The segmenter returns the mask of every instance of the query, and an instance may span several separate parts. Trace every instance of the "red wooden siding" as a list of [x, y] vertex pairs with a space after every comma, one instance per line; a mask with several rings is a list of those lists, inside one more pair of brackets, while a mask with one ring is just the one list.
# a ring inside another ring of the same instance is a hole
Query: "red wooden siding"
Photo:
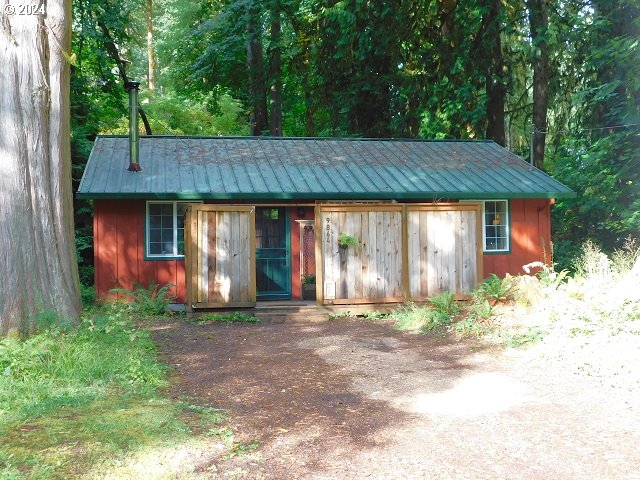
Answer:
[[304, 207], [305, 213], [302, 217], [298, 213], [299, 207], [290, 207], [289, 211], [290, 219], [291, 272], [291, 298], [297, 300], [301, 299], [302, 294], [301, 289], [300, 262], [300, 229], [299, 224], [294, 220], [312, 220], [315, 218], [314, 209], [311, 207]]
[[[145, 201], [107, 201], [95, 201], [94, 213], [95, 288], [98, 297], [108, 297], [110, 289], [118, 287], [133, 289], [135, 281], [145, 286], [152, 280], [161, 285], [169, 283], [175, 284], [174, 292], [177, 296], [176, 301], [183, 302], [186, 295], [184, 260], [144, 260]], [[522, 266], [533, 261], [551, 262], [550, 249], [550, 201], [546, 199], [529, 200], [515, 199], [510, 201], [511, 239], [511, 254], [484, 254], [484, 277], [494, 273], [503, 277], [506, 273], [523, 274]], [[314, 218], [313, 208], [305, 207], [305, 216], [299, 216], [297, 207], [293, 206], [289, 208], [290, 230], [292, 299], [301, 298], [300, 261], [300, 229], [295, 220]]]
[[484, 254], [484, 277], [494, 273], [501, 277], [508, 273], [515, 275], [524, 273], [522, 266], [537, 260], [549, 264], [551, 260], [550, 227], [550, 201], [546, 199], [534, 199], [528, 200], [514, 199], [510, 201], [511, 239], [511, 253], [497, 254]]
[[136, 282], [146, 287], [151, 280], [161, 285], [170, 283], [176, 285], [172, 292], [177, 295], [176, 302], [183, 302], [185, 297], [185, 272], [183, 260], [144, 260], [145, 201], [94, 201], [94, 230], [95, 282], [96, 295], [100, 298], [112, 296], [108, 291], [117, 287], [133, 289]]

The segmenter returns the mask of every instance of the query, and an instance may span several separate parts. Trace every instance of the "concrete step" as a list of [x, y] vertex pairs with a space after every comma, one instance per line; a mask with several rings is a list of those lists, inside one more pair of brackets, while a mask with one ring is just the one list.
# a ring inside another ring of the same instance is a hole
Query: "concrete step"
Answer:
[[329, 321], [329, 312], [321, 308], [315, 307], [275, 307], [263, 308], [262, 306], [253, 310], [253, 315], [257, 318], [266, 323], [306, 323]]
[[255, 314], [255, 317], [265, 324], [282, 324], [286, 323], [290, 324], [317, 323], [321, 323], [329, 321], [329, 314], [317, 315], [319, 314], [313, 315], [295, 316], [284, 314]]

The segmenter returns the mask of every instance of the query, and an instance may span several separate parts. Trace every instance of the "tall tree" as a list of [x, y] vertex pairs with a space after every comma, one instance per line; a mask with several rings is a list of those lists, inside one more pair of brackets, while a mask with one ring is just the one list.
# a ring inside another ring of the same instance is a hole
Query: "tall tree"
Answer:
[[0, 203], [2, 210], [0, 217], [0, 270], [3, 274], [0, 289], [0, 334], [16, 328], [29, 331], [35, 318], [45, 310], [71, 320], [78, 318], [80, 309], [78, 272], [75, 253], [71, 180], [69, 84], [71, 49], [71, 0], [50, 0], [40, 4], [36, 15], [3, 15], [0, 19], [0, 62], [3, 66], [0, 75], [0, 150], [2, 154], [0, 181]]
[[487, 119], [486, 138], [491, 139], [504, 147], [506, 141], [505, 130], [505, 103], [507, 90], [506, 85], [506, 77], [501, 38], [502, 26], [502, 0], [488, 0], [483, 18], [483, 25], [487, 57], [487, 71], [485, 75], [485, 86], [487, 98], [486, 115]]
[[539, 168], [543, 167], [544, 161], [547, 121], [549, 77], [548, 25], [547, 0], [528, 0], [527, 4], [532, 46], [533, 82], [533, 120], [532, 151], [533, 164]]
[[145, 11], [146, 15], [147, 37], [147, 46], [148, 68], [148, 88], [151, 92], [155, 91], [156, 85], [155, 74], [156, 66], [154, 40], [153, 5], [153, 0], [146, 0], [146, 7]]
[[281, 98], [282, 82], [281, 43], [281, 0], [272, 0], [271, 9], [271, 24], [269, 54], [270, 94], [270, 131], [272, 136], [282, 136], [282, 102]]
[[265, 66], [262, 43], [262, 30], [260, 10], [257, 0], [249, 0], [247, 8], [247, 64], [250, 87], [251, 108], [250, 131], [251, 135], [261, 135], [264, 131], [268, 130], [268, 121]]

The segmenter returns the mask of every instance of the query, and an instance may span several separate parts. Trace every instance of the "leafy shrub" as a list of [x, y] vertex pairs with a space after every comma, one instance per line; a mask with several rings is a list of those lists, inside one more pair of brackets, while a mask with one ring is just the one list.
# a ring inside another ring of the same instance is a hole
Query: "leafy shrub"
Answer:
[[95, 289], [93, 285], [87, 285], [80, 283], [80, 290], [82, 306], [86, 309], [95, 306], [96, 302], [95, 293]]
[[94, 281], [94, 266], [92, 265], [79, 264], [78, 266], [80, 282], [84, 285], [93, 285]]
[[488, 278], [487, 277], [474, 293], [474, 298], [478, 298], [486, 300], [493, 304], [501, 302], [507, 301], [512, 293], [512, 289], [509, 278], [502, 279], [495, 274], [491, 274]]
[[390, 316], [395, 320], [395, 328], [402, 330], [410, 330], [419, 331], [423, 333], [428, 333], [443, 329], [452, 323], [454, 317], [459, 311], [454, 299], [454, 295], [450, 293], [444, 293], [430, 299], [425, 305], [418, 305], [413, 302], [408, 302]]
[[141, 285], [136, 283], [134, 290], [130, 290], [122, 288], [118, 288], [110, 290], [111, 293], [115, 293], [122, 294], [132, 299], [133, 303], [130, 306], [132, 313], [139, 315], [146, 316], [163, 315], [169, 313], [169, 305], [175, 297], [170, 290], [174, 285], [172, 284], [167, 284], [161, 287], [156, 282], [150, 282], [146, 289]]

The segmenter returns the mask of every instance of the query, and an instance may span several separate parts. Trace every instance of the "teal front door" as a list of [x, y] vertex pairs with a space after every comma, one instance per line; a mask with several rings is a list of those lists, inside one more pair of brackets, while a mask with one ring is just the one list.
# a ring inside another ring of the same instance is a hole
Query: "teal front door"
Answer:
[[258, 300], [277, 299], [288, 299], [291, 295], [290, 248], [289, 235], [289, 222], [286, 208], [257, 207], [255, 215], [256, 263], [256, 284]]

